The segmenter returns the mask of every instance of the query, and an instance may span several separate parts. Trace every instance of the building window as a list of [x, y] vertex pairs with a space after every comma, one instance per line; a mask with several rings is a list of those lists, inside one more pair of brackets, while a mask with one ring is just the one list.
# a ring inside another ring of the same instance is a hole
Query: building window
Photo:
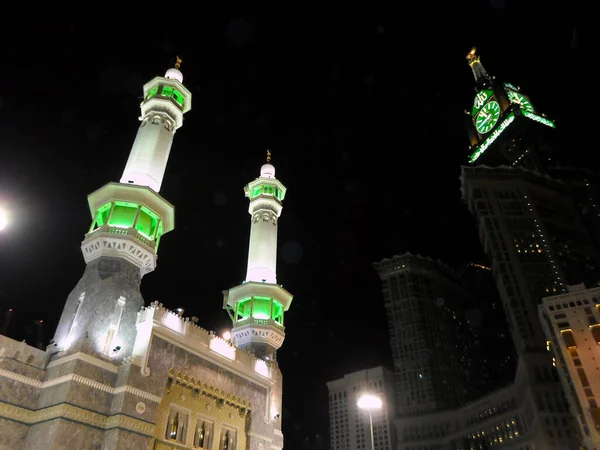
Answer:
[[172, 441], [186, 445], [186, 435], [188, 430], [189, 412], [186, 411], [179, 407], [172, 405], [168, 418], [165, 436], [166, 439]]
[[230, 428], [222, 427], [221, 434], [219, 450], [236, 450], [236, 431]]
[[213, 423], [202, 418], [198, 418], [196, 424], [196, 428], [194, 433], [193, 446], [194, 448], [203, 449], [210, 449], [213, 438]]
[[72, 343], [74, 339], [76, 329], [80, 311], [81, 310], [81, 306], [85, 298], [85, 292], [82, 292], [79, 297], [76, 304], [71, 324], [64, 347], [64, 350], [68, 350]]
[[121, 348], [119, 343], [116, 342], [115, 338], [118, 334], [120, 323], [124, 308], [126, 302], [124, 297], [121, 296], [117, 301], [114, 309], [110, 319], [110, 323], [108, 332], [103, 351], [103, 354], [107, 356], [113, 356], [120, 351]]

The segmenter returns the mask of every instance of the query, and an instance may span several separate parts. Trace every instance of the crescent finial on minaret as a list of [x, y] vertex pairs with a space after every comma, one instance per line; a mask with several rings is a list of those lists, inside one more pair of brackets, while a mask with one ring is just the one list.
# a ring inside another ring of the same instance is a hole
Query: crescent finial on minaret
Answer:
[[267, 149], [267, 155], [266, 162], [269, 163], [270, 163], [271, 159], [271, 153], [270, 149]]
[[178, 56], [176, 56], [176, 59], [175, 68], [179, 70], [180, 68], [181, 62], [182, 64], [182, 59]]

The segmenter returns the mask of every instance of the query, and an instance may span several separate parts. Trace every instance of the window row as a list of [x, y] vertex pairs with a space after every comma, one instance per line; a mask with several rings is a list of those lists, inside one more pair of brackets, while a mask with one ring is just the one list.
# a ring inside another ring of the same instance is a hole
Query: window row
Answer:
[[[220, 426], [220, 430], [216, 427], [214, 421], [206, 417], [190, 417], [190, 412], [176, 405], [172, 405], [169, 415], [165, 432], [165, 439], [191, 448], [200, 449], [237, 450], [237, 430], [233, 427], [229, 427], [225, 425]], [[214, 447], [215, 438], [219, 446]]]

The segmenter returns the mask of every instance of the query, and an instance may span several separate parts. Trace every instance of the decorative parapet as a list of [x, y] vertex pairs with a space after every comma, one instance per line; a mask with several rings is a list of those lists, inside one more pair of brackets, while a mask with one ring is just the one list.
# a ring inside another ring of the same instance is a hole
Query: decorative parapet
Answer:
[[263, 377], [271, 378], [270, 373], [271, 362], [257, 357], [248, 350], [237, 347], [230, 341], [222, 338], [213, 332], [202, 328], [188, 318], [183, 316], [177, 312], [166, 309], [163, 304], [156, 301], [147, 306], [142, 308], [138, 314], [137, 322], [138, 332], [146, 326], [147, 331], [149, 325], [156, 328], [165, 328], [181, 337], [184, 341], [188, 341], [191, 346], [202, 346], [223, 357], [243, 366], [249, 370]]
[[188, 388], [202, 395], [212, 398], [214, 398], [223, 403], [239, 409], [241, 413], [250, 414], [252, 409], [252, 406], [250, 401], [223, 391], [206, 383], [201, 383], [201, 381], [182, 373], [181, 371], [175, 373], [175, 371], [172, 367], [169, 372], [169, 379], [170, 381]]
[[20, 362], [40, 369], [45, 370], [50, 358], [50, 353], [29, 345], [24, 341], [20, 342], [0, 334], [0, 364], [6, 358], [16, 360]]

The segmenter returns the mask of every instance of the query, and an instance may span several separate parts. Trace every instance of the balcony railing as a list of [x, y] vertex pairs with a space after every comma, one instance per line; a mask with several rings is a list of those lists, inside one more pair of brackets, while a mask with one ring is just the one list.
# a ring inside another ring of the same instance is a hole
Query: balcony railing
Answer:
[[274, 326], [283, 331], [284, 330], [284, 326], [275, 321], [271, 319], [261, 319], [250, 317], [243, 319], [236, 322], [236, 326], [240, 326], [249, 324], [253, 324], [270, 326]]
[[102, 234], [125, 235], [132, 236], [139, 241], [148, 247], [154, 249], [156, 245], [156, 242], [147, 238], [147, 237], [143, 235], [133, 228], [127, 228], [119, 227], [108, 225], [103, 225], [97, 229], [87, 234], [86, 238], [90, 238], [98, 234]]

